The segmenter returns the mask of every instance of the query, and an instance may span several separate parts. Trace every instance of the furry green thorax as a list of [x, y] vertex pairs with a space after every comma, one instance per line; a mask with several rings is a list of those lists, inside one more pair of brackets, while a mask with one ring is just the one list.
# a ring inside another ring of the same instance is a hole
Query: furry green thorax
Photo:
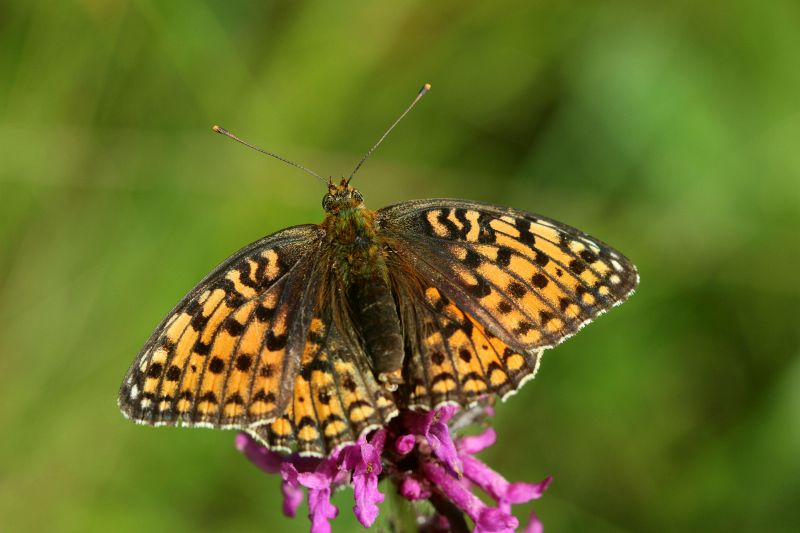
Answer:
[[386, 279], [386, 266], [381, 246], [376, 233], [375, 222], [375, 212], [365, 208], [362, 196], [359, 191], [349, 185], [349, 180], [343, 178], [338, 186], [329, 182], [329, 192], [323, 197], [322, 204], [327, 216], [321, 225], [326, 231], [327, 240], [330, 244], [337, 270], [342, 273], [347, 282], [353, 277], [377, 277]]

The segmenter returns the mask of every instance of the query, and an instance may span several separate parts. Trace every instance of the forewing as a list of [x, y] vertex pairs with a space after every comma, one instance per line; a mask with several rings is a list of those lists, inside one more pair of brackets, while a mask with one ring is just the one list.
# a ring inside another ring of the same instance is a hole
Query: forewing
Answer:
[[435, 287], [449, 299], [509, 345], [532, 353], [555, 345], [573, 334], [585, 324], [611, 307], [624, 301], [639, 283], [635, 266], [621, 254], [606, 244], [574, 228], [541, 216], [512, 209], [460, 200], [423, 200], [394, 205], [378, 211], [378, 224], [384, 238], [401, 260], [413, 266], [430, 286]]
[[[299, 371], [294, 378], [293, 395], [282, 415], [272, 422], [250, 428], [249, 433], [269, 448], [287, 452], [296, 452], [305, 456], [325, 456], [344, 445], [353, 443], [365, 432], [384, 425], [398, 412], [391, 394], [377, 383], [368, 364], [368, 358], [355, 336], [355, 330], [341, 296], [345, 292], [338, 290], [328, 290], [315, 310], [303, 351]], [[329, 281], [322, 285], [327, 288], [336, 287], [338, 282], [334, 271], [328, 268]]]
[[220, 265], [191, 291], [160, 324], [142, 349], [124, 379], [119, 396], [119, 406], [127, 417], [144, 424], [241, 428], [275, 418], [286, 408], [292, 393], [291, 385], [303, 349], [311, 317], [303, 312], [304, 305], [314, 304], [318, 298], [322, 279], [313, 267], [321, 249], [320, 231], [316, 226], [306, 225], [286, 229], [262, 239], [242, 249]]

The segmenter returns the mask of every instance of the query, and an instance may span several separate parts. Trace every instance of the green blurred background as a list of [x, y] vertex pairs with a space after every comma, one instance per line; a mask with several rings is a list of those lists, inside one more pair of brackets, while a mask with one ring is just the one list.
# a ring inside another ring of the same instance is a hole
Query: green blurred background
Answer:
[[[796, 531], [800, 520], [800, 394], [798, 261], [800, 253], [800, 7], [796, 1], [668, 2], [461, 2], [223, 2], [176, 0], [0, 2], [0, 406], [0, 531], [306, 531], [307, 520], [282, 518], [277, 478], [261, 474], [235, 451], [232, 432], [141, 428], [123, 419], [115, 405], [118, 386], [129, 364], [158, 321], [206, 272], [238, 247], [288, 225], [320, 221], [323, 187], [311, 177], [224, 140], [208, 129], [216, 121], [252, 141], [326, 174], [345, 175], [425, 81], [434, 89], [363, 168], [356, 180], [370, 207], [421, 197], [461, 197], [510, 205], [563, 220], [610, 242], [639, 264], [643, 283], [633, 299], [546, 356], [538, 378], [497, 411], [500, 441], [484, 458], [511, 478], [534, 481], [552, 473], [556, 481], [535, 507], [549, 531]], [[349, 490], [338, 494], [336, 530], [355, 530]]]

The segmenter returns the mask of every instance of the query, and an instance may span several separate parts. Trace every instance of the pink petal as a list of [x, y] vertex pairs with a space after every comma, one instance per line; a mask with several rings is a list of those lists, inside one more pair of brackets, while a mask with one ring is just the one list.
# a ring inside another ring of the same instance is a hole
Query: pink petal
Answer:
[[416, 479], [412, 477], [407, 477], [400, 482], [399, 491], [400, 495], [410, 501], [416, 501], [422, 499], [426, 499], [430, 497], [431, 493], [425, 486]]
[[360, 441], [359, 453], [354, 451], [349, 456], [349, 462], [354, 465], [353, 474], [354, 497], [355, 501], [354, 512], [361, 524], [365, 527], [370, 527], [378, 516], [379, 510], [377, 504], [384, 502], [384, 496], [378, 489], [378, 477], [382, 470], [382, 463], [381, 454], [386, 438], [386, 429], [379, 429], [373, 436], [370, 442]]
[[242, 432], [237, 434], [235, 440], [235, 444], [238, 450], [243, 453], [251, 462], [262, 470], [268, 473], [277, 473], [284, 459], [280, 454], [271, 451], [259, 444], [251, 437], [247, 434]]
[[456, 405], [449, 404], [439, 408], [435, 413], [435, 421], [439, 422], [444, 423], [448, 422], [455, 414], [459, 409]]
[[378, 489], [378, 480], [377, 475], [373, 476], [362, 475], [354, 477], [354, 496], [355, 500], [354, 513], [359, 521], [363, 526], [368, 528], [373, 524], [379, 513], [378, 504], [384, 502], [384, 496]]
[[516, 518], [499, 509], [489, 507], [467, 489], [465, 485], [450, 475], [443, 469], [432, 461], [425, 461], [422, 466], [424, 472], [427, 478], [443, 492], [456, 506], [467, 514], [476, 524], [475, 531], [488, 532], [502, 531], [515, 528], [518, 524]]
[[299, 473], [297, 476], [299, 483], [305, 487], [314, 490], [320, 490], [330, 487], [331, 481], [329, 477], [323, 474], [312, 472], [308, 472], [304, 473]]
[[293, 485], [283, 480], [281, 487], [283, 498], [283, 504], [282, 509], [285, 516], [292, 518], [296, 517], [297, 510], [302, 503], [304, 496], [303, 490], [299, 486]]
[[506, 491], [509, 485], [508, 481], [481, 461], [476, 458], [469, 455], [461, 456], [465, 477], [480, 488], [494, 499], [500, 501], [504, 499]]
[[396, 451], [401, 455], [406, 455], [412, 451], [416, 443], [416, 437], [412, 434], [403, 435], [396, 440], [394, 446]]
[[552, 475], [537, 484], [521, 482], [510, 483], [501, 475], [476, 458], [468, 455], [461, 456], [465, 477], [468, 479], [501, 504], [517, 504], [540, 498], [542, 494], [552, 480]]
[[281, 465], [280, 472], [282, 480], [282, 485], [281, 487], [284, 498], [283, 503], [283, 512], [286, 517], [295, 517], [297, 509], [302, 502], [304, 494], [299, 482], [297, 469], [290, 463], [286, 462]]
[[531, 512], [528, 522], [522, 533], [543, 533], [544, 529], [542, 523], [538, 517], [535, 512]]
[[475, 454], [493, 445], [496, 440], [496, 434], [495, 430], [491, 428], [487, 428], [485, 431], [478, 435], [461, 437], [458, 441], [457, 446], [460, 452], [464, 454]]
[[474, 533], [485, 532], [513, 532], [519, 524], [518, 520], [514, 516], [496, 508], [488, 507], [482, 510], [476, 522]]
[[317, 490], [315, 489], [309, 489], [309, 504], [310, 516], [312, 524], [311, 529], [311, 533], [330, 533], [331, 531], [329, 520], [335, 518], [338, 514], [338, 509], [330, 503], [330, 488]]
[[[305, 472], [296, 474], [297, 481], [304, 486], [308, 488], [309, 514], [312, 524], [311, 529], [312, 533], [330, 533], [331, 529], [329, 522], [330, 519], [335, 518], [338, 514], [338, 509], [330, 503], [331, 487], [331, 480], [336, 471], [326, 467], [327, 472]], [[289, 478], [292, 476], [292, 470], [296, 471], [292, 465], [287, 465], [292, 468], [284, 468]], [[327, 466], [325, 461], [322, 466]]]
[[455, 445], [449, 431], [447, 424], [441, 421], [432, 423], [428, 431], [425, 435], [434, 454], [458, 476], [461, 475], [462, 466], [457, 453]]
[[507, 488], [504, 499], [511, 503], [524, 503], [534, 499], [539, 499], [552, 481], [553, 477], [549, 476], [542, 481], [536, 484], [521, 482], [511, 483]]

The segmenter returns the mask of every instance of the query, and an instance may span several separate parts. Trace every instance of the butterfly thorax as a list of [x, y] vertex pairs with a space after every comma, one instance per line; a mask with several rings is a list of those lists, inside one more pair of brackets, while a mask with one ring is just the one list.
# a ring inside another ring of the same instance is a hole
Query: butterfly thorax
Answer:
[[326, 238], [337, 272], [347, 284], [354, 278], [376, 275], [386, 278], [386, 266], [377, 234], [375, 228], [375, 213], [361, 206], [343, 209], [335, 213], [329, 213], [323, 223], [326, 234]]
[[345, 179], [339, 186], [329, 185], [329, 192], [323, 199], [326, 217], [321, 226], [325, 232], [331, 268], [338, 284], [346, 295], [347, 305], [364, 350], [370, 357], [373, 370], [378, 380], [393, 390], [402, 380], [401, 374], [404, 352], [402, 331], [394, 297], [390, 287], [384, 247], [375, 226], [375, 212], [365, 208], [360, 193], [348, 184]]

